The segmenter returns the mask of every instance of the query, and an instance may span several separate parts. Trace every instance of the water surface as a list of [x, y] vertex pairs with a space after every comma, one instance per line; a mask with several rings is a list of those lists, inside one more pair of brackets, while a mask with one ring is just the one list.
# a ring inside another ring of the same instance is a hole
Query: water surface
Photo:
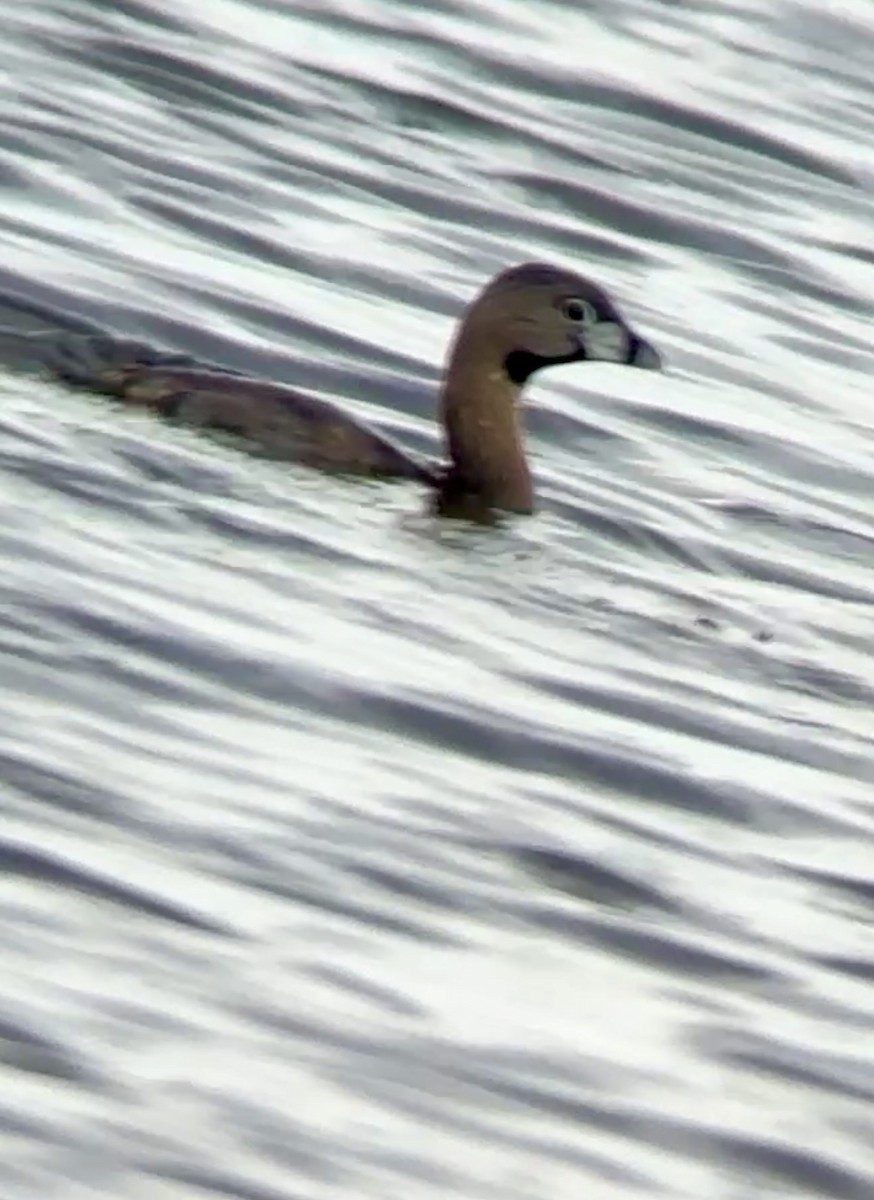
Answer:
[[541, 507], [537, 517], [488, 530], [432, 521], [417, 487], [345, 481], [265, 462], [34, 377], [7, 344], [0, 381], [0, 812], [0, 1193], [8, 1200], [41, 1197], [418, 1199], [869, 1197], [874, 1189], [872, 604], [874, 584], [871, 127], [874, 67], [868, 4], [542, 3], [502, 0], [279, 3], [58, 0], [9, 8], [2, 47], [0, 324], [22, 329], [93, 325], [334, 396], [427, 455], [439, 453], [433, 394], [453, 320], [485, 278], [508, 263], [541, 257], [592, 272], [671, 361], [664, 376], [589, 365], [550, 373], [532, 386], [527, 421]]

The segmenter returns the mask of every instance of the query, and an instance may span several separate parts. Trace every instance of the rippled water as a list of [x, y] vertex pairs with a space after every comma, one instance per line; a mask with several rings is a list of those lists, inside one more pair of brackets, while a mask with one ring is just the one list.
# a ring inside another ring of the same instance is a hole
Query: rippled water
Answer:
[[0, 880], [0, 1195], [18, 1197], [331, 1198], [831, 1197], [866, 1200], [874, 1193], [874, 870], [872, 378], [874, 45], [870, 3], [720, 3], [349, 0], [285, 3], [48, 0], [3, 10], [1, 324], [29, 329], [86, 322], [335, 395], [426, 454], [438, 451], [432, 399], [446, 341], [459, 309], [494, 269], [536, 256], [583, 268], [605, 282], [671, 361], [667, 375], [573, 366], [536, 382], [527, 414], [541, 513], [494, 530], [433, 522], [415, 486], [355, 483], [264, 462], [26, 375], [10, 350], [0, 380], [0, 661], [2, 665]]

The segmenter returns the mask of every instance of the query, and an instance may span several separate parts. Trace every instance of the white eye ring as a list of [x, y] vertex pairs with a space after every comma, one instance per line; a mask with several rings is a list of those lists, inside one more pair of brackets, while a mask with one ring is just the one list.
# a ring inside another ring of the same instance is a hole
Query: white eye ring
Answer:
[[598, 322], [598, 316], [594, 307], [589, 301], [576, 297], [571, 297], [562, 302], [561, 311], [566, 318], [576, 324], [585, 325], [592, 325]]

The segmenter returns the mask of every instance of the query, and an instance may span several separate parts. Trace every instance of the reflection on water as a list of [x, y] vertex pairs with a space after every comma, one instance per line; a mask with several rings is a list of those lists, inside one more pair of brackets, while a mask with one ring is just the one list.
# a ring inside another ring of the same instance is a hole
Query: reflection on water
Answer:
[[333, 395], [425, 455], [439, 452], [433, 393], [457, 312], [494, 269], [535, 257], [578, 266], [604, 281], [671, 360], [664, 377], [585, 365], [536, 381], [526, 415], [541, 513], [488, 530], [432, 521], [416, 486], [345, 481], [266, 463], [35, 378], [39, 341], [0, 339], [2, 764], [0, 1058], [2, 1196], [333, 1197], [825, 1196], [861, 1200], [872, 1194], [871, 911], [872, 504], [870, 171], [871, 50], [862, 6], [734, 6], [463, 4], [176, 4], [64, 1], [9, 9], [3, 46], [1, 325], [19, 330], [96, 327]]

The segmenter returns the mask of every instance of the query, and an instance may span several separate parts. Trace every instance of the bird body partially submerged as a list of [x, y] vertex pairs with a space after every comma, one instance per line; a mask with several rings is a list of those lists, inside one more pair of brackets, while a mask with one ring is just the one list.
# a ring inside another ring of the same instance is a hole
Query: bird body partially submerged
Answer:
[[52, 370], [57, 377], [199, 428], [231, 432], [260, 456], [301, 462], [321, 469], [418, 480], [436, 490], [439, 510], [451, 513], [467, 498], [486, 508], [529, 513], [533, 508], [533, 487], [522, 436], [520, 402], [523, 386], [534, 372], [547, 366], [582, 361], [603, 361], [652, 368], [661, 366], [657, 351], [630, 328], [605, 290], [581, 275], [545, 264], [531, 263], [509, 269], [492, 280], [469, 305], [451, 344], [438, 405], [448, 457], [446, 466], [425, 464], [386, 436], [334, 404], [280, 384], [201, 366], [179, 357], [163, 356], [139, 344], [102, 337], [69, 338], [58, 347]]

